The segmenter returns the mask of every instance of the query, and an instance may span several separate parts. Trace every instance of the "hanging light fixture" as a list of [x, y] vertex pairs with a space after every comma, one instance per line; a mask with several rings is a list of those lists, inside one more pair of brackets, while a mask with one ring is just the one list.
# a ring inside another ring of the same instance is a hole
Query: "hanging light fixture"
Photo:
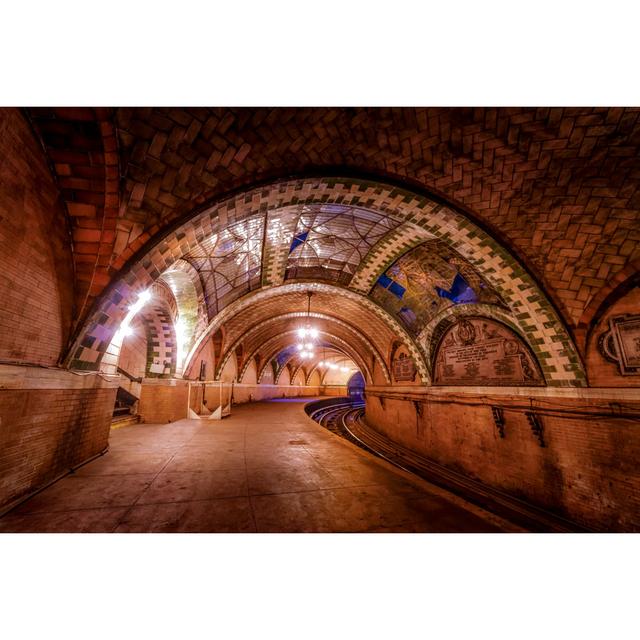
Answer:
[[328, 366], [328, 362], [326, 360], [326, 352], [324, 344], [323, 345], [322, 349], [323, 351], [323, 358], [318, 364], [318, 366], [321, 368], [325, 368], [323, 367]]
[[310, 305], [312, 293], [311, 291], [307, 291], [308, 300], [306, 320], [305, 326], [298, 329], [298, 336], [300, 341], [297, 347], [300, 357], [306, 359], [314, 357], [314, 350], [315, 346], [314, 342], [317, 338], [319, 334], [318, 330], [310, 324]]

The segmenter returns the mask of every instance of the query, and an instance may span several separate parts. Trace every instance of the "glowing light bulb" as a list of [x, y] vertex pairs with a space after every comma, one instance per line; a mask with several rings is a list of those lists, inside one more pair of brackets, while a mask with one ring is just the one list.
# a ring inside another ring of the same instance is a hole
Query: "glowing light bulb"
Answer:
[[306, 343], [305, 346], [307, 350], [312, 350], [313, 348], [313, 344], [311, 343]]
[[343, 372], [348, 372], [349, 370], [348, 368], [343, 366], [344, 367], [340, 367], [340, 370]]
[[301, 327], [298, 331], [298, 334], [300, 338], [302, 338], [306, 337], [306, 329], [302, 328]]
[[304, 345], [302, 344], [298, 344], [297, 347], [298, 351], [303, 351], [304, 349]]
[[315, 339], [316, 338], [317, 338], [319, 333], [317, 329], [313, 328], [309, 330], [309, 332], [310, 336]]

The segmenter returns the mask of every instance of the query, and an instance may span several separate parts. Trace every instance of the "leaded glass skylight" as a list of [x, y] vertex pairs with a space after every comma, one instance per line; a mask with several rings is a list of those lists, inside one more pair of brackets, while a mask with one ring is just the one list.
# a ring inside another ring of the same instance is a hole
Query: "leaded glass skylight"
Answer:
[[223, 229], [201, 242], [198, 247], [184, 257], [200, 273], [210, 318], [231, 302], [246, 293], [260, 286], [263, 234], [264, 236], [264, 217], [260, 216], [248, 219]]
[[320, 279], [332, 281], [347, 285], [368, 252], [384, 235], [398, 226], [400, 222], [388, 216], [364, 209], [332, 204], [324, 205], [306, 205], [302, 208], [291, 244], [286, 270], [286, 279]]

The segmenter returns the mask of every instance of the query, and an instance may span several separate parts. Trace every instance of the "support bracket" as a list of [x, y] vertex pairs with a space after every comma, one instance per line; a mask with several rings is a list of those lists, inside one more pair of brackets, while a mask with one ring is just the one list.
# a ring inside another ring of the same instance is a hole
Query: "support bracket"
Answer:
[[526, 411], [525, 414], [530, 425], [532, 431], [534, 435], [537, 439], [541, 447], [546, 447], [544, 439], [544, 429], [542, 421], [540, 416], [534, 412], [530, 411]]
[[501, 407], [492, 406], [491, 408], [495, 425], [498, 432], [500, 438], [505, 439], [505, 428], [504, 413]]

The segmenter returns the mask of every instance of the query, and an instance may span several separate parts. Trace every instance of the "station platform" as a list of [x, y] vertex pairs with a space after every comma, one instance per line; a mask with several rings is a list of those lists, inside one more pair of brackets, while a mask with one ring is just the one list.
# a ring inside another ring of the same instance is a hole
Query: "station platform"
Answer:
[[450, 493], [397, 468], [333, 434], [311, 420], [304, 412], [304, 405], [313, 398], [264, 402], [235, 406], [231, 415], [222, 421], [186, 420], [162, 425], [136, 424], [112, 430], [108, 452], [26, 501], [0, 519], [0, 532], [392, 532], [485, 532], [522, 531], [518, 527]]

